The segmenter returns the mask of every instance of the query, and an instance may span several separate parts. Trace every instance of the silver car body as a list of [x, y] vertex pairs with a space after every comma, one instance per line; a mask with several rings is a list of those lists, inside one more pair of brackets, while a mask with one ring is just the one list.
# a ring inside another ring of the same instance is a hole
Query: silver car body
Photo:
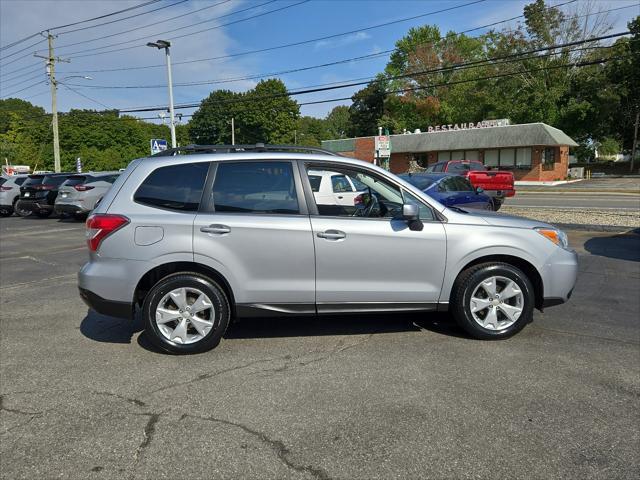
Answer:
[[[416, 188], [377, 166], [353, 159], [324, 154], [263, 153], [225, 153], [158, 157], [134, 160], [105, 195], [94, 212], [125, 215], [131, 222], [103, 240], [97, 252], [90, 252], [90, 259], [79, 272], [79, 287], [107, 304], [121, 306], [110, 311], [127, 312], [139, 299], [134, 298], [141, 280], [154, 269], [175, 267], [181, 271], [202, 268], [215, 274], [216, 279], [228, 287], [238, 315], [277, 313], [312, 313], [357, 311], [446, 310], [456, 278], [467, 266], [485, 258], [495, 260], [513, 259], [535, 270], [532, 281], [537, 288], [536, 307], [565, 302], [573, 291], [578, 269], [576, 252], [558, 246], [533, 229], [537, 227], [552, 227], [541, 222], [484, 211], [463, 212], [445, 207]], [[301, 213], [297, 215], [234, 213], [179, 212], [152, 207], [134, 202], [134, 194], [143, 181], [157, 168], [182, 163], [239, 161], [243, 160], [309, 162], [360, 169], [373, 173], [413, 195], [436, 213], [436, 220], [425, 222], [422, 231], [411, 231], [404, 220], [322, 216], [310, 214], [306, 207], [310, 200], [301, 183], [304, 169], [294, 169]], [[344, 231], [345, 237], [337, 241], [319, 237], [320, 232]], [[225, 227], [221, 234], [211, 234], [200, 230]]]
[[8, 177], [2, 176], [7, 180], [1, 185], [5, 188], [0, 189], [0, 207], [4, 207], [13, 209], [15, 207], [15, 203], [20, 195], [20, 185], [29, 176], [26, 174], [21, 174], [19, 175], [13, 175]]
[[[61, 185], [55, 202], [54, 209], [59, 213], [85, 214], [93, 210], [97, 202], [100, 201], [111, 187], [115, 180], [119, 176], [119, 172], [89, 172], [87, 173], [80, 173], [71, 177]], [[75, 184], [80, 177], [85, 177], [81, 184], [86, 187], [90, 187], [86, 190], [79, 190], [75, 188]]]

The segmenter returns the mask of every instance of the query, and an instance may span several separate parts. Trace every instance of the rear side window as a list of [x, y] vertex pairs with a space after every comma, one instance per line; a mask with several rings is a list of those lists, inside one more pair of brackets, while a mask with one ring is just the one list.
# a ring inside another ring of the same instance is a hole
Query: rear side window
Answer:
[[41, 185], [44, 178], [44, 176], [40, 175], [37, 176], [32, 176], [28, 177], [26, 181], [24, 182], [24, 186]]
[[23, 184], [27, 178], [28, 177], [19, 177], [14, 179], [14, 183], [19, 186]]
[[335, 193], [352, 192], [353, 190], [350, 183], [345, 175], [334, 175], [331, 177], [333, 192]]
[[309, 181], [311, 185], [311, 188], [313, 192], [319, 192], [321, 183], [322, 177], [317, 175], [309, 175]]
[[7, 178], [1, 177], [0, 178], [0, 185], [4, 184], [7, 180]]
[[216, 212], [235, 212], [265, 214], [298, 214], [299, 210], [291, 162], [275, 162], [222, 162], [218, 164], [213, 189], [213, 204]]
[[[66, 180], [65, 185], [66, 186], [73, 186], [85, 183], [87, 180], [87, 176], [71, 176]], [[90, 179], [87, 181], [91, 181], [91, 179]]]
[[136, 202], [154, 207], [179, 211], [197, 211], [199, 206], [209, 166], [209, 163], [203, 163], [181, 164], [158, 168], [149, 175], [135, 193], [134, 198]]

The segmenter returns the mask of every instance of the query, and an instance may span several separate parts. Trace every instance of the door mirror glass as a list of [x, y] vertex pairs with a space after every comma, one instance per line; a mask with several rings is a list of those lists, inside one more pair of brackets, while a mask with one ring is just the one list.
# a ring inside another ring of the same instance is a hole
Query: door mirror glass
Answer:
[[484, 191], [485, 190], [481, 187], [476, 187], [475, 191], [477, 195], [478, 194], [482, 194]]
[[408, 204], [403, 204], [402, 209], [402, 216], [404, 220], [411, 221], [419, 219], [419, 206], [415, 204], [411, 203], [406, 203]]

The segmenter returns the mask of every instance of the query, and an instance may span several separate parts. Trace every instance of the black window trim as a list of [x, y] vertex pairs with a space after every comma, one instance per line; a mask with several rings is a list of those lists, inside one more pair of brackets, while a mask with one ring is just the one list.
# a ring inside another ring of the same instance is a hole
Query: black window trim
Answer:
[[[212, 161], [207, 180], [204, 187], [203, 194], [207, 193], [205, 197], [201, 199], [200, 205], [199, 214], [216, 215], [258, 216], [263, 217], [273, 216], [282, 217], [293, 217], [308, 216], [309, 213], [303, 192], [302, 193], [303, 186], [299, 176], [299, 170], [296, 166], [297, 161], [289, 159], [244, 158], [246, 159], [233, 159]], [[268, 213], [246, 212], [216, 212], [212, 194], [218, 166], [223, 163], [272, 163], [274, 162], [291, 164], [294, 181], [298, 203], [298, 213]]]
[[420, 219], [424, 222], [429, 223], [442, 223], [448, 221], [444, 216], [428, 203], [421, 200], [418, 195], [408, 190], [402, 185], [393, 179], [381, 175], [377, 172], [358, 165], [352, 165], [338, 162], [309, 160], [303, 160], [298, 162], [299, 172], [303, 179], [304, 192], [307, 198], [307, 202], [310, 216], [325, 219], [329, 218], [374, 221], [383, 221], [387, 222], [393, 219], [386, 217], [361, 217], [343, 216], [319, 215], [318, 211], [310, 184], [307, 177], [307, 170], [311, 168], [320, 168], [324, 169], [332, 167], [341, 170], [360, 170], [382, 181], [388, 182], [400, 190], [404, 200], [404, 191], [410, 193], [420, 201], [427, 208], [432, 211], [433, 220]]

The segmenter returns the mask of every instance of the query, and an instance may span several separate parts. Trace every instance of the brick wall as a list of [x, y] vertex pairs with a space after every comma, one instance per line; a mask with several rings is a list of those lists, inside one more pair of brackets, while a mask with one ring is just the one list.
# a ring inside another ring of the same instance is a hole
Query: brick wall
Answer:
[[555, 159], [554, 168], [550, 170], [543, 170], [542, 158], [543, 152], [545, 147], [540, 146], [532, 147], [532, 167], [530, 171], [518, 170], [514, 170], [514, 176], [516, 180], [535, 181], [549, 181], [564, 180], [568, 174], [569, 150], [568, 146], [553, 147], [555, 151]]

